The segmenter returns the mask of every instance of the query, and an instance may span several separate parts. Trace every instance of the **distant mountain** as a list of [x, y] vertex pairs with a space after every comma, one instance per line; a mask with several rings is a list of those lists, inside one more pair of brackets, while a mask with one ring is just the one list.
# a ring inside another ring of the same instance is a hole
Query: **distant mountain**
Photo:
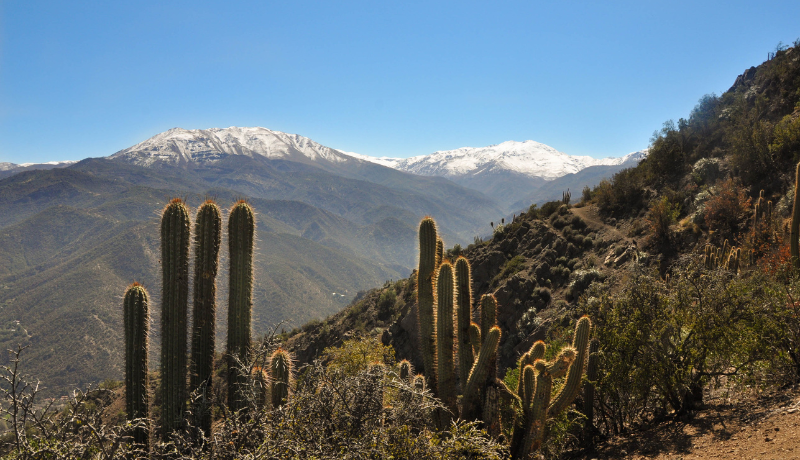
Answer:
[[36, 170], [42, 170], [66, 167], [76, 163], [76, 161], [52, 161], [54, 162], [36, 163], [29, 163], [17, 164], [6, 162], [0, 162], [0, 179], [25, 171]]
[[548, 187], [550, 181], [594, 167], [608, 167], [594, 172], [604, 171], [611, 174], [625, 165], [635, 165], [644, 155], [643, 151], [632, 153], [622, 157], [598, 159], [587, 156], [570, 156], [544, 144], [529, 140], [524, 142], [508, 141], [500, 144], [477, 148], [467, 147], [446, 151], [438, 151], [431, 154], [404, 159], [382, 158], [372, 158], [364, 155], [348, 154], [357, 158], [420, 175], [444, 177], [466, 187], [480, 191], [496, 200], [506, 207], [507, 211], [513, 209], [521, 198], [531, 195], [537, 190]]
[[340, 162], [352, 159], [337, 150], [324, 146], [298, 134], [289, 134], [260, 127], [237, 127], [188, 130], [176, 127], [152, 137], [140, 143], [111, 155], [111, 159], [122, 159], [141, 166], [148, 166], [158, 163], [183, 164], [188, 163], [214, 163], [227, 156], [236, 155], [286, 160], [305, 163], [314, 162]]
[[[417, 220], [427, 214], [436, 214], [451, 244], [468, 242], [491, 221], [504, 213], [505, 208], [479, 191], [459, 185], [440, 177], [427, 177], [396, 170], [322, 145], [302, 136], [256, 127], [250, 128], [231, 127], [202, 130], [171, 129], [110, 156], [111, 160], [157, 169], [215, 187], [238, 191], [252, 197], [301, 201], [326, 210], [359, 224], [375, 224], [374, 210], [394, 207], [396, 213]], [[414, 226], [418, 222], [405, 222]]]

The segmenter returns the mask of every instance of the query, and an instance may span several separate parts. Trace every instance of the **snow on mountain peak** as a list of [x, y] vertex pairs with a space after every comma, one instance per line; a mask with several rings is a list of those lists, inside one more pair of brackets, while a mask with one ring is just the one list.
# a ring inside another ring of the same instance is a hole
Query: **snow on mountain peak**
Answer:
[[156, 135], [138, 144], [113, 154], [110, 158], [125, 159], [134, 163], [146, 166], [160, 161], [169, 163], [214, 162], [228, 155], [262, 156], [272, 159], [291, 159], [316, 160], [321, 159], [333, 162], [347, 161], [348, 157], [337, 150], [326, 147], [300, 135], [280, 132], [261, 127], [237, 127], [188, 130], [176, 127]]
[[[401, 170], [422, 175], [452, 177], [470, 175], [486, 171], [506, 170], [532, 177], [539, 177], [548, 180], [577, 172], [589, 166], [606, 165], [619, 165], [639, 152], [624, 157], [598, 159], [588, 156], [572, 156], [559, 151], [547, 145], [531, 140], [521, 141], [508, 141], [485, 147], [464, 147], [454, 150], [438, 151], [431, 154], [403, 159], [394, 159], [384, 158], [372, 161]], [[359, 156], [369, 161], [371, 157]]]

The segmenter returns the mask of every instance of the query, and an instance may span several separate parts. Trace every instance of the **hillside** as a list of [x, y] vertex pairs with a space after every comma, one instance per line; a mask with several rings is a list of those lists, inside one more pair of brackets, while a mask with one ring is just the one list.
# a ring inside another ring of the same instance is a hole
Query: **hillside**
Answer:
[[[667, 123], [653, 138], [648, 157], [636, 167], [620, 171], [580, 197], [580, 203], [571, 208], [556, 202], [519, 214], [488, 241], [448, 250], [448, 257], [465, 256], [472, 265], [473, 299], [492, 292], [499, 303], [498, 323], [502, 329], [498, 375], [512, 375], [518, 357], [536, 340], [558, 343], [576, 317], [587, 313], [593, 318], [605, 357], [591, 438], [610, 441], [591, 454], [573, 443], [575, 458], [672, 458], [673, 454], [695, 458], [772, 455], [792, 459], [792, 433], [796, 433], [796, 389], [800, 368], [796, 345], [800, 332], [795, 308], [800, 289], [798, 272], [790, 263], [788, 242], [795, 185], [794, 170], [800, 156], [800, 45], [778, 51], [774, 58], [744, 72], [726, 94], [704, 96], [687, 119]], [[291, 332], [288, 342], [302, 363], [312, 359], [326, 347], [340, 343], [342, 338], [362, 334], [378, 337], [424, 372], [418, 349], [414, 275], [366, 293], [343, 312]], [[756, 417], [740, 417], [754, 404], [772, 404], [775, 410]], [[760, 399], [754, 387], [776, 392], [771, 402]], [[548, 454], [555, 459], [570, 449], [565, 443]], [[717, 263], [702, 254], [708, 250], [719, 255]], [[759, 439], [760, 447], [742, 439]], [[586, 433], [572, 433], [584, 442]]]

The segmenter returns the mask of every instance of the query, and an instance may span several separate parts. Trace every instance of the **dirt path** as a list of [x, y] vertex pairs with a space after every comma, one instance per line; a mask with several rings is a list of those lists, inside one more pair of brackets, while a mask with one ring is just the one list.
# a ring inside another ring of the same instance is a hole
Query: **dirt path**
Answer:
[[651, 429], [622, 438], [615, 438], [600, 446], [597, 452], [585, 458], [608, 459], [624, 458], [629, 459], [687, 460], [694, 459], [800, 459], [800, 389], [796, 388], [770, 398], [755, 399], [734, 405], [715, 404], [700, 412], [690, 421], [675, 421], [662, 424]]
[[598, 231], [601, 231], [617, 239], [632, 242], [634, 240], [628, 237], [615, 227], [607, 224], [603, 221], [599, 215], [599, 212], [596, 206], [584, 206], [579, 208], [575, 207], [571, 208], [572, 213], [582, 218], [589, 226]]

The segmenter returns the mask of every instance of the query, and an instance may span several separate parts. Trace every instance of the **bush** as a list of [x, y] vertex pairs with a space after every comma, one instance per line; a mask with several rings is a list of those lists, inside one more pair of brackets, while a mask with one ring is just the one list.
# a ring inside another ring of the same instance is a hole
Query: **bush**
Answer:
[[600, 182], [593, 192], [599, 209], [604, 214], [608, 215], [619, 216], [636, 213], [641, 209], [643, 201], [643, 183], [641, 179], [639, 170], [631, 168], [616, 172], [612, 177], [612, 181], [604, 180]]
[[668, 287], [655, 271], [635, 275], [625, 283], [624, 291], [612, 298], [605, 290], [592, 287], [580, 307], [595, 320], [595, 335], [602, 344], [604, 359], [598, 393], [601, 402], [599, 418], [604, 431], [609, 434], [618, 433], [635, 424], [665, 415], [665, 409], [672, 409], [678, 414], [697, 409], [703, 403], [703, 387], [714, 379], [726, 376], [733, 379], [745, 376], [759, 368], [776, 354], [764, 338], [773, 329], [765, 320], [772, 294], [767, 289], [764, 277], [757, 273], [753, 278], [740, 279], [722, 271], [706, 273], [694, 262], [672, 269], [675, 274]]
[[663, 247], [669, 244], [671, 235], [670, 226], [676, 223], [679, 212], [679, 205], [671, 203], [667, 196], [663, 196], [660, 200], [655, 201], [651, 207], [647, 219], [648, 227], [656, 245]]
[[718, 232], [718, 240], [731, 239], [739, 229], [739, 225], [749, 217], [752, 209], [751, 200], [747, 195], [745, 189], [738, 180], [732, 178], [720, 183], [717, 192], [706, 201], [704, 211], [704, 219], [709, 230]]

